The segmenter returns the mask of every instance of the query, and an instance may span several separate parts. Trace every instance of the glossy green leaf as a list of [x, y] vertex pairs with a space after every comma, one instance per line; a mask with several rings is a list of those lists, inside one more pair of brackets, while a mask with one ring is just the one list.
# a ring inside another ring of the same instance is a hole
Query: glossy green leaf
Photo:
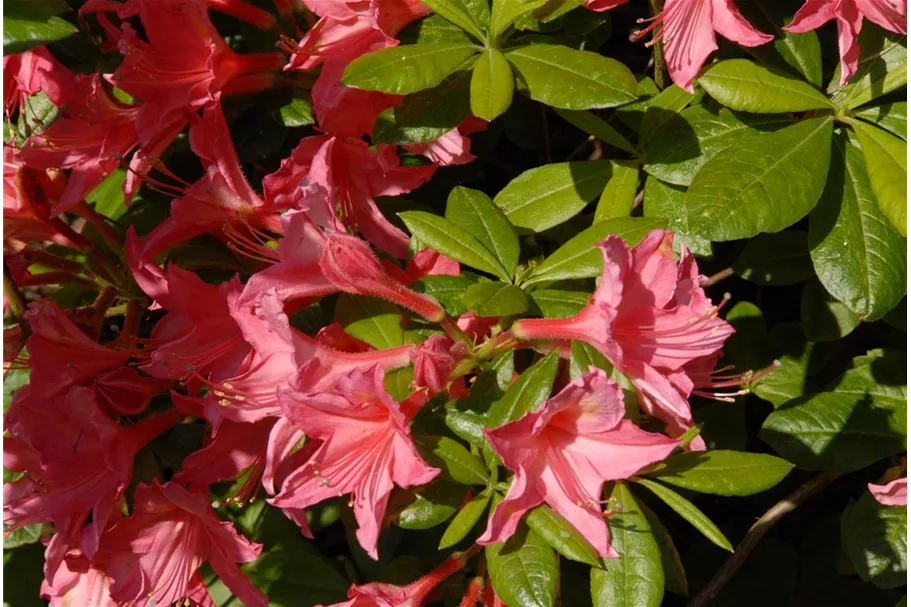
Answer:
[[591, 112], [582, 110], [566, 110], [555, 108], [555, 112], [574, 126], [606, 143], [631, 154], [635, 153], [635, 150], [625, 137], [604, 120]]
[[724, 343], [724, 359], [727, 364], [733, 364], [735, 369], [748, 369], [759, 370], [768, 361], [764, 360], [767, 335], [767, 326], [761, 310], [753, 303], [746, 301], [739, 301], [726, 312], [725, 319], [735, 329], [735, 333]]
[[883, 589], [896, 588], [905, 585], [907, 577], [907, 508], [899, 506], [884, 506], [878, 503], [868, 491], [864, 493], [856, 503], [849, 504], [844, 513], [842, 521], [842, 545], [858, 575], [863, 579]]
[[801, 319], [805, 336], [809, 342], [822, 342], [839, 340], [849, 334], [861, 323], [861, 318], [844, 304], [831, 296], [820, 282], [815, 277], [804, 284], [800, 303], [801, 313]]
[[635, 79], [627, 67], [617, 61], [592, 52], [576, 50], [560, 45], [536, 44], [511, 51], [506, 54], [520, 82], [520, 89], [524, 89], [532, 99], [556, 108], [575, 110], [615, 107], [635, 100], [637, 87]]
[[433, 528], [447, 521], [457, 513], [466, 495], [466, 491], [464, 487], [443, 482], [438, 482], [422, 488], [420, 493], [416, 495], [414, 501], [403, 508], [398, 514], [396, 521], [396, 525], [404, 529], [415, 530], [424, 530]]
[[404, 145], [436, 139], [458, 127], [471, 112], [469, 98], [469, 87], [471, 76], [470, 66], [474, 59], [468, 60], [466, 69], [458, 70], [446, 78], [437, 86], [406, 96], [400, 104], [380, 114], [374, 126], [373, 140], [377, 143]]
[[856, 108], [907, 84], [907, 42], [905, 36], [886, 32], [868, 20], [857, 38], [861, 48], [857, 71], [844, 87], [839, 87], [840, 73], [840, 64], [836, 70], [828, 90], [832, 101], [840, 108]]
[[395, 401], [400, 402], [406, 399], [414, 391], [412, 387], [414, 380], [414, 370], [412, 366], [398, 369], [386, 371], [384, 378], [384, 388]]
[[494, 201], [503, 211], [513, 225], [533, 231], [539, 232], [557, 225], [576, 215], [601, 193], [612, 175], [614, 164], [610, 161], [584, 161], [550, 164], [528, 170], [514, 179], [495, 197]]
[[441, 42], [452, 43], [472, 44], [473, 40], [467, 32], [438, 13], [434, 13], [426, 17], [415, 21], [408, 25], [396, 36], [403, 45], [437, 43]]
[[588, 541], [569, 522], [547, 505], [542, 504], [528, 512], [525, 518], [526, 524], [548, 544], [564, 557], [595, 567], [599, 566], [598, 554]]
[[696, 234], [713, 241], [733, 240], [751, 237], [763, 232], [777, 232], [791, 225], [803, 217], [815, 206], [824, 187], [830, 158], [832, 122], [827, 116], [809, 119], [766, 136], [747, 139], [731, 146], [703, 166], [696, 176], [687, 194], [687, 205], [691, 228]]
[[448, 437], [429, 437], [415, 437], [415, 443], [424, 450], [429, 463], [442, 468], [452, 479], [461, 484], [478, 485], [487, 485], [489, 478], [489, 473], [486, 467], [480, 459], [457, 441]]
[[772, 43], [743, 49], [762, 63], [770, 67], [789, 70], [818, 88], [823, 85], [823, 68], [820, 41], [815, 31], [796, 33], [786, 31], [781, 28], [793, 20], [795, 11], [790, 3], [779, 0], [758, 0], [739, 7], [746, 18], [758, 30], [774, 35], [775, 39]]
[[411, 288], [420, 292], [428, 294], [439, 302], [446, 309], [447, 313], [453, 316], [459, 316], [468, 310], [462, 299], [464, 292], [476, 282], [466, 276], [431, 275], [423, 277], [411, 284]]
[[855, 112], [855, 116], [870, 122], [907, 141], [907, 102], [904, 101], [885, 104], [868, 108]]
[[492, 253], [487, 250], [477, 239], [468, 232], [443, 218], [431, 213], [419, 211], [409, 211], [398, 214], [413, 235], [423, 243], [435, 250], [473, 268], [492, 274], [505, 281], [509, 281], [509, 274]]
[[570, 376], [572, 380], [576, 380], [585, 373], [589, 372], [592, 366], [603, 370], [609, 374], [613, 372], [613, 366], [607, 358], [599, 351], [592, 346], [583, 342], [577, 341], [573, 341], [571, 345], [570, 368]]
[[290, 102], [280, 107], [278, 111], [279, 121], [285, 126], [290, 128], [307, 126], [307, 125], [314, 124], [315, 120], [312, 107], [308, 101], [302, 97], [294, 97]]
[[663, 181], [677, 185], [689, 186], [701, 167], [729, 146], [749, 136], [761, 134], [765, 130], [786, 126], [790, 121], [786, 116], [735, 113], [725, 108], [715, 108], [699, 105], [687, 108], [666, 121], [649, 141], [643, 160], [645, 171]]
[[653, 137], [665, 123], [677, 116], [694, 98], [694, 94], [688, 92], [676, 85], [672, 85], [649, 99], [646, 105], [639, 129], [639, 149], [645, 149]]
[[656, 482], [641, 477], [635, 481], [646, 487], [662, 501], [699, 531], [714, 544], [728, 551], [733, 551], [731, 544], [717, 526], [703, 513], [688, 500], [669, 488]]
[[480, 56], [472, 74], [470, 89], [471, 110], [472, 114], [487, 121], [491, 121], [502, 114], [508, 109], [512, 102], [514, 87], [514, 77], [509, 63], [499, 50], [490, 48], [484, 51]]
[[620, 555], [619, 559], [605, 558], [602, 563], [603, 569], [591, 569], [591, 594], [594, 607], [657, 607], [662, 604], [665, 582], [660, 550], [647, 518], [624, 482], [617, 482], [611, 494], [611, 501], [619, 511], [607, 518], [611, 534], [611, 546]]
[[851, 121], [864, 154], [871, 187], [880, 208], [896, 230], [903, 236], [907, 236], [907, 142], [892, 135], [883, 130], [860, 121]]
[[587, 303], [591, 294], [587, 292], [540, 289], [528, 294], [540, 312], [540, 315], [546, 318], [562, 318], [572, 316], [579, 312]]
[[342, 84], [356, 88], [379, 91], [392, 94], [407, 94], [430, 88], [439, 84], [448, 76], [462, 67], [467, 60], [477, 53], [477, 49], [472, 45], [457, 43], [431, 43], [387, 48], [364, 55], [350, 63], [346, 68], [342, 77]]
[[728, 496], [747, 496], [765, 491], [777, 485], [795, 467], [790, 462], [770, 455], [723, 450], [700, 451], [688, 452], [673, 456], [654, 468], [645, 472], [648, 476], [657, 478], [666, 483], [696, 492]]
[[611, 176], [601, 194], [595, 213], [593, 223], [630, 216], [634, 205], [639, 183], [639, 163], [634, 161], [613, 161], [613, 168]]
[[507, 423], [518, 419], [528, 412], [537, 410], [540, 405], [550, 396], [559, 364], [559, 356], [557, 350], [552, 352], [527, 369], [511, 384], [502, 398], [490, 407], [486, 424], [486, 428], [497, 428]]
[[825, 95], [806, 82], [782, 72], [764, 67], [745, 59], [731, 59], [718, 62], [710, 66], [699, 79], [700, 84], [708, 94], [724, 105], [732, 109], [758, 113], [776, 113], [799, 112], [820, 109], [833, 109], [833, 104]]
[[907, 257], [904, 251], [905, 241], [890, 224], [878, 206], [869, 181], [863, 156], [858, 145], [838, 136], [826, 187], [817, 206], [810, 214], [809, 240], [812, 260], [817, 276], [828, 292], [865, 320], [877, 320], [897, 305], [906, 292]]
[[70, 10], [70, 6], [63, 0], [8, 0], [3, 7], [3, 37], [4, 55], [25, 52], [31, 48], [64, 39], [78, 31], [73, 24], [57, 16]]
[[484, 33], [490, 19], [488, 0], [420, 0], [426, 5], [430, 7], [433, 11], [474, 36], [479, 40], [485, 40]]
[[845, 473], [860, 469], [880, 459], [905, 450], [906, 446], [905, 436], [907, 423], [905, 373], [905, 358], [895, 356], [850, 369], [825, 392], [792, 400], [781, 406], [767, 418], [760, 433], [760, 438], [773, 447], [778, 454], [804, 469], [817, 470], [828, 470]]
[[643, 213], [646, 218], [664, 220], [667, 224], [667, 229], [674, 231], [677, 241], [686, 246], [689, 251], [698, 256], [708, 256], [712, 254], [711, 242], [693, 233], [690, 228], [690, 220], [686, 202], [687, 192], [685, 188], [666, 183], [650, 175], [646, 179], [644, 191]]
[[678, 551], [670, 534], [658, 517], [648, 506], [641, 502], [636, 505], [641, 509], [648, 523], [659, 549], [665, 581], [665, 587], [667, 591], [683, 596], [687, 596], [689, 591], [686, 573]]
[[530, 530], [524, 525], [520, 525], [516, 532], [504, 543], [488, 545], [485, 550], [490, 578], [497, 596], [509, 607], [551, 607], [555, 604], [559, 570], [556, 554], [538, 534]]
[[441, 550], [452, 547], [466, 537], [471, 530], [478, 522], [486, 510], [490, 500], [490, 495], [486, 490], [473, 497], [470, 501], [460, 508], [440, 539], [439, 548]]
[[26, 97], [22, 110], [19, 114], [16, 127], [16, 134], [21, 145], [32, 134], [40, 133], [50, 128], [61, 115], [58, 109], [51, 101], [43, 91]]
[[600, 276], [603, 265], [601, 253], [594, 245], [604, 240], [610, 233], [624, 238], [632, 248], [651, 230], [665, 228], [666, 220], [651, 218], [622, 218], [599, 223], [592, 226], [576, 235], [559, 248], [531, 272], [524, 282], [526, 286], [534, 284]]
[[547, 4], [549, 0], [492, 0], [490, 23], [490, 35], [493, 39], [497, 38], [517, 21], [521, 17]]
[[4, 552], [18, 547], [39, 542], [41, 539], [43, 531], [50, 531], [50, 526], [40, 523], [27, 525], [11, 532], [4, 532], [3, 543]]
[[345, 329], [349, 334], [379, 349], [389, 348], [399, 346], [404, 343], [404, 334], [401, 311], [396, 305], [381, 299], [343, 293], [339, 297], [335, 310], [335, 318]]
[[451, 190], [447, 202], [445, 217], [450, 222], [462, 228], [480, 241], [497, 259], [511, 278], [518, 264], [520, 249], [518, 237], [514, 228], [502, 210], [485, 193], [458, 185]]
[[521, 314], [528, 309], [529, 303], [522, 289], [514, 285], [510, 284], [491, 282], [475, 284], [465, 291], [463, 300], [467, 307], [473, 310], [480, 316], [508, 316]]
[[791, 400], [818, 389], [809, 378], [811, 374], [810, 364], [820, 360], [826, 361], [825, 353], [831, 351], [831, 347], [811, 344], [806, 341], [801, 323], [797, 322], [786, 322], [775, 325], [769, 332], [766, 341], [767, 352], [761, 364], [768, 364], [774, 359], [778, 360], [778, 366], [769, 374], [751, 386], [751, 392], [777, 407]]
[[799, 283], [813, 274], [813, 266], [810, 258], [807, 240], [808, 236], [806, 232], [798, 230], [788, 230], [771, 234], [762, 234], [750, 240], [733, 265], [733, 269], [742, 278], [763, 286], [783, 286]]
[[111, 220], [116, 221], [126, 213], [127, 209], [124, 200], [123, 185], [126, 180], [127, 174], [126, 169], [116, 169], [105, 178], [97, 187], [85, 196], [85, 201], [93, 205], [96, 211]]

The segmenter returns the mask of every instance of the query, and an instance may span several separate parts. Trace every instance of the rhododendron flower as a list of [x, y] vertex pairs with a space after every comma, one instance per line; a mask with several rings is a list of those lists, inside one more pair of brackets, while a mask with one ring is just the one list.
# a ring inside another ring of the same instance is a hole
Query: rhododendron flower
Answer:
[[537, 411], [527, 413], [518, 420], [485, 432], [492, 448], [502, 459], [505, 466], [516, 473], [507, 495], [491, 514], [486, 531], [477, 542], [481, 544], [503, 542], [514, 533], [521, 518], [530, 509], [545, 501], [580, 532], [601, 556], [617, 556], [609, 544], [609, 532], [600, 506], [603, 482], [628, 478], [643, 468], [667, 457], [678, 445], [679, 441], [641, 430], [628, 420], [624, 420], [625, 409], [621, 388], [601, 370], [592, 367], [589, 372], [567, 386]]
[[807, 0], [795, 16], [793, 21], [782, 29], [790, 32], [803, 33], [816, 29], [835, 18], [838, 29], [838, 40], [840, 55], [840, 74], [839, 85], [844, 86], [857, 71], [860, 52], [858, 38], [865, 18], [887, 30], [905, 35], [907, 34], [907, 0]]
[[41, 584], [41, 596], [48, 599], [50, 607], [117, 607], [115, 601], [110, 598], [109, 580], [100, 570], [92, 566], [79, 550], [75, 550], [66, 556], [52, 584], [45, 580]]
[[69, 89], [73, 84], [73, 74], [57, 61], [45, 47], [36, 47], [24, 53], [4, 55], [3, 60], [3, 82], [4, 110], [7, 115], [15, 108], [21, 109], [25, 107], [26, 98], [42, 91], [53, 104], [59, 108], [70, 93]]
[[411, 354], [414, 362], [414, 384], [420, 388], [426, 388], [432, 393], [439, 393], [445, 388], [451, 374], [458, 362], [453, 352], [454, 342], [450, 337], [443, 335], [433, 335], [426, 340]]
[[656, 27], [660, 27], [655, 36], [663, 41], [664, 56], [669, 74], [673, 82], [688, 92], [693, 93], [692, 84], [708, 57], [718, 48], [715, 39], [715, 32], [742, 46], [751, 47], [759, 46], [771, 41], [775, 37], [757, 31], [742, 16], [732, 0], [667, 0], [661, 14], [646, 28], [637, 35], [642, 36]]
[[[156, 436], [176, 423], [181, 416], [174, 410], [148, 417], [129, 427], [119, 426], [99, 410], [89, 389], [78, 387], [52, 399], [39, 399], [31, 395], [29, 389], [19, 390], [4, 420], [6, 432], [11, 435], [4, 439], [4, 466], [15, 471], [28, 471], [28, 475], [4, 486], [4, 523], [16, 527], [50, 521], [55, 523], [55, 534], [47, 549], [46, 577], [51, 584], [68, 546], [73, 546], [90, 512], [97, 533], [102, 531], [107, 521], [119, 511], [119, 500], [131, 477], [133, 461], [137, 452]], [[91, 558], [97, 546], [98, 536], [90, 534], [82, 548]]]
[[640, 393], [640, 401], [646, 412], [666, 422], [671, 433], [676, 436], [692, 426], [692, 416], [687, 399], [694, 386], [684, 370], [687, 363], [717, 353], [733, 330], [729, 324], [717, 317], [718, 306], [712, 306], [699, 286], [700, 279], [693, 257], [683, 248], [679, 268], [673, 253], [673, 233], [657, 230], [651, 232], [632, 251], [620, 237], [610, 236], [598, 246], [602, 253], [604, 266], [600, 283], [584, 309], [573, 317], [557, 319], [522, 319], [513, 324], [515, 336], [525, 339], [577, 340], [587, 342], [601, 351], [619, 371], [627, 375]]
[[198, 569], [204, 562], [208, 562], [227, 587], [247, 607], [266, 607], [268, 602], [264, 594], [253, 586], [240, 570], [237, 564], [251, 562], [260, 555], [261, 545], [251, 542], [236, 532], [231, 523], [220, 521], [211, 508], [207, 491], [189, 491], [173, 482], [161, 485], [156, 482], [151, 485], [140, 485], [135, 491], [133, 515], [119, 521], [104, 533], [95, 562], [111, 580], [111, 597], [116, 601], [133, 601], [143, 606], [181, 604], [187, 597], [208, 604], [207, 592]]
[[884, 485], [868, 484], [868, 488], [876, 500], [880, 504], [888, 506], [907, 506], [907, 477], [894, 480]]
[[437, 476], [439, 470], [430, 467], [422, 460], [410, 438], [409, 421], [416, 412], [409, 402], [399, 404], [392, 399], [383, 387], [384, 372], [378, 366], [366, 372], [355, 370], [337, 379], [331, 391], [309, 394], [286, 390], [280, 391], [280, 401], [286, 417], [309, 437], [324, 441], [308, 463], [286, 478], [279, 494], [269, 502], [277, 506], [303, 508], [338, 495], [351, 494], [355, 517], [359, 526], [356, 533], [359, 542], [371, 557], [378, 558], [377, 549], [380, 527], [393, 486], [407, 487], [425, 484]]

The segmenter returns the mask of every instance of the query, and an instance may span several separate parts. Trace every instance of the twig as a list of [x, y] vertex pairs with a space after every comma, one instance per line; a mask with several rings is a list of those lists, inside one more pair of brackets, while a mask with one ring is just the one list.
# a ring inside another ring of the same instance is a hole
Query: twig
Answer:
[[744, 562], [763, 536], [781, 519], [838, 477], [837, 474], [827, 472], [814, 477], [771, 508], [752, 526], [729, 559], [693, 600], [689, 603], [687, 607], [705, 607], [714, 599], [730, 580]]
[[707, 278], [706, 280], [702, 282], [700, 286], [704, 288], [712, 286], [734, 274], [734, 268], [728, 267]]
[[592, 135], [590, 135], [567, 157], [566, 161], [570, 161], [585, 149], [585, 147], [595, 141], [595, 137]]
[[[653, 48], [654, 76], [655, 84], [659, 91], [665, 89], [664, 77], [665, 63], [663, 57], [663, 44], [659, 36], [652, 37], [654, 41]], [[664, 0], [650, 0], [651, 17], [655, 18], [662, 12], [664, 5]]]

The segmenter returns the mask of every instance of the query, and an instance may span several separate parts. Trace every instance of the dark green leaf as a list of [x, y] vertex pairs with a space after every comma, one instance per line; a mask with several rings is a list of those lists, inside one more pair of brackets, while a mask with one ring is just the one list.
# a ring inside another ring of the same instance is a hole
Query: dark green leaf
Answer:
[[396, 521], [397, 526], [411, 530], [426, 530], [441, 524], [457, 513], [466, 495], [465, 487], [442, 482], [437, 482], [422, 488], [420, 493], [416, 495], [414, 501], [400, 511]]
[[880, 505], [866, 489], [859, 500], [846, 508], [842, 522], [842, 545], [856, 571], [861, 578], [883, 589], [896, 588], [905, 585], [907, 574], [907, 507], [891, 507]]
[[669, 488], [648, 479], [641, 478], [635, 481], [646, 487], [673, 510], [692, 525], [714, 544], [728, 551], [733, 551], [731, 544], [717, 526], [703, 513], [690, 502]]
[[[4, 552], [24, 545], [40, 542], [45, 525], [40, 523], [28, 525], [8, 533], [4, 531], [3, 546]], [[46, 531], [50, 531], [49, 525]]]
[[801, 318], [805, 335], [809, 342], [821, 342], [838, 340], [850, 334], [861, 322], [861, 318], [841, 302], [833, 298], [815, 277], [805, 283], [801, 299]]
[[449, 476], [458, 483], [476, 485], [487, 485], [489, 477], [488, 470], [481, 460], [470, 452], [459, 442], [447, 437], [417, 437], [414, 442], [424, 451], [429, 463], [444, 469]]
[[764, 362], [767, 363], [776, 358], [780, 365], [768, 375], [760, 380], [750, 389], [753, 393], [777, 407], [788, 401], [814, 390], [814, 384], [808, 379], [811, 363], [825, 358], [825, 353], [831, 351], [831, 347], [823, 345], [813, 345], [806, 341], [800, 322], [777, 324], [768, 334], [767, 345], [769, 352]]
[[677, 549], [669, 532], [654, 512], [643, 503], [636, 503], [645, 516], [660, 551], [665, 581], [665, 587], [667, 591], [683, 596], [688, 596], [688, 583], [684, 567]]
[[484, 51], [480, 56], [472, 74], [470, 90], [471, 111], [474, 115], [490, 122], [502, 114], [508, 109], [512, 102], [514, 87], [514, 77], [509, 63], [499, 50], [490, 48]]
[[636, 151], [631, 144], [617, 131], [604, 120], [590, 112], [582, 110], [565, 110], [556, 108], [555, 112], [574, 126], [606, 143], [626, 152], [632, 154]]
[[546, 4], [549, 0], [492, 0], [492, 6], [490, 22], [490, 35], [493, 39], [497, 38], [517, 21], [522, 16]]
[[602, 563], [603, 569], [591, 569], [591, 592], [594, 607], [657, 607], [662, 604], [665, 582], [660, 550], [647, 518], [624, 483], [617, 481], [611, 494], [611, 501], [619, 511], [607, 518], [611, 533], [611, 545], [621, 558], [605, 558]]
[[711, 243], [707, 240], [693, 233], [690, 228], [690, 220], [686, 202], [687, 192], [686, 188], [665, 183], [650, 175], [646, 179], [644, 192], [643, 213], [646, 218], [660, 218], [667, 222], [667, 228], [674, 231], [679, 243], [685, 245], [689, 251], [698, 256], [708, 256], [712, 254]]
[[613, 366], [607, 358], [599, 351], [592, 346], [583, 342], [573, 341], [571, 345], [570, 370], [570, 375], [572, 380], [576, 380], [585, 373], [588, 373], [591, 367], [593, 366], [603, 370], [610, 375], [613, 371]]
[[505, 55], [513, 67], [521, 84], [531, 98], [556, 108], [575, 110], [612, 107], [635, 101], [637, 87], [634, 76], [622, 63], [592, 52], [575, 50], [561, 45], [535, 44], [511, 51]]
[[598, 554], [588, 541], [568, 522], [560, 515], [548, 506], [543, 504], [527, 512], [525, 519], [526, 524], [548, 544], [564, 557], [595, 567], [599, 566]]
[[750, 240], [733, 266], [736, 273], [743, 278], [764, 286], [781, 286], [799, 283], [813, 274], [813, 268], [809, 254], [806, 232], [795, 230], [788, 230], [771, 234], [762, 234]]
[[280, 121], [284, 126], [291, 127], [300, 127], [314, 124], [315, 121], [312, 108], [309, 102], [305, 99], [301, 97], [294, 97], [291, 102], [279, 108], [279, 115]]
[[747, 496], [765, 491], [777, 485], [793, 469], [793, 464], [771, 455], [722, 450], [712, 450], [699, 452], [687, 452], [669, 458], [653, 469], [644, 473], [649, 476], [657, 478], [669, 484], [696, 492], [728, 496]]
[[885, 31], [868, 21], [857, 38], [861, 48], [857, 71], [843, 88], [838, 86], [841, 70], [839, 65], [836, 70], [829, 88], [832, 101], [840, 108], [856, 108], [905, 85], [907, 81], [907, 41], [904, 35], [890, 33]]
[[486, 423], [486, 428], [497, 428], [507, 423], [518, 419], [528, 412], [536, 410], [550, 395], [559, 364], [559, 356], [557, 351], [553, 351], [533, 365], [524, 372], [511, 384], [503, 397], [491, 406]]
[[878, 206], [869, 182], [863, 156], [858, 146], [842, 137], [837, 137], [827, 184], [817, 207], [811, 212], [809, 237], [812, 261], [818, 277], [825, 289], [863, 319], [872, 321], [881, 318], [899, 302], [905, 294], [907, 261], [905, 250], [905, 242], [889, 223]]
[[451, 190], [447, 203], [445, 216], [448, 221], [462, 228], [480, 241], [497, 259], [511, 278], [517, 266], [520, 252], [519, 240], [515, 230], [503, 211], [483, 192], [458, 186]]
[[61, 40], [77, 32], [77, 28], [71, 23], [57, 16], [70, 10], [69, 5], [63, 0], [8, 0], [3, 7], [4, 55], [24, 52], [34, 47]]
[[861, 121], [851, 121], [861, 145], [865, 159], [871, 187], [880, 208], [896, 230], [903, 236], [907, 236], [907, 142], [892, 135], [883, 130]]
[[414, 290], [428, 294], [439, 302], [451, 316], [459, 316], [468, 310], [462, 299], [464, 292], [476, 282], [465, 276], [431, 275], [423, 277], [410, 285]]
[[559, 576], [559, 569], [555, 553], [538, 534], [530, 530], [525, 525], [521, 525], [506, 543], [488, 545], [485, 550], [489, 573], [496, 595], [509, 607], [553, 607], [556, 597], [556, 592]]
[[[458, 127], [470, 113], [469, 90], [471, 71], [467, 69], [459, 70], [447, 77], [437, 86], [406, 96], [400, 104], [380, 114], [374, 126], [373, 140], [377, 143], [404, 145], [436, 139]], [[470, 58], [468, 64], [475, 60]]]
[[490, 494], [484, 491], [474, 497], [458, 511], [452, 521], [444, 532], [439, 544], [439, 549], [442, 550], [453, 546], [465, 538], [470, 531], [477, 523], [486, 510], [490, 499]]
[[731, 59], [718, 62], [710, 66], [699, 79], [699, 83], [711, 96], [724, 105], [732, 109], [758, 113], [776, 113], [799, 112], [818, 109], [832, 109], [834, 106], [828, 98], [808, 83], [782, 72], [760, 66], [753, 62], [745, 59]]
[[402, 325], [402, 315], [398, 307], [391, 303], [377, 298], [352, 295], [344, 293], [339, 296], [335, 311], [335, 319], [342, 324], [346, 332], [359, 339], [377, 348], [383, 349], [402, 345], [404, 341], [404, 331]]
[[488, 0], [420, 0], [425, 4], [430, 7], [433, 11], [474, 36], [479, 40], [485, 40], [484, 34], [490, 19]]
[[823, 69], [820, 42], [815, 32], [797, 33], [785, 31], [781, 28], [792, 20], [794, 11], [789, 4], [780, 0], [760, 0], [756, 2], [751, 2], [739, 7], [750, 22], [759, 30], [775, 35], [776, 39], [772, 43], [744, 49], [762, 63], [771, 67], [791, 70], [817, 88], [822, 86]]
[[508, 316], [522, 314], [528, 307], [528, 301], [522, 289], [514, 285], [509, 284], [489, 282], [490, 283], [477, 283], [464, 292], [463, 300], [468, 308], [474, 310], [480, 316]]
[[595, 213], [593, 223], [630, 216], [634, 206], [639, 183], [639, 163], [634, 161], [613, 161], [613, 167], [612, 174], [601, 194]]
[[832, 122], [827, 116], [809, 119], [766, 136], [746, 139], [727, 148], [725, 152], [706, 163], [695, 177], [687, 195], [687, 204], [691, 230], [710, 240], [733, 240], [751, 237], [763, 232], [776, 232], [793, 224], [804, 216], [815, 206], [824, 187], [830, 158]]
[[666, 122], [676, 117], [679, 112], [686, 108], [695, 96], [674, 84], [652, 97], [647, 101], [643, 117], [640, 124], [639, 149], [645, 149], [652, 138]]
[[342, 83], [347, 86], [369, 90], [374, 90], [392, 94], [405, 94], [412, 93], [438, 85], [449, 75], [462, 67], [464, 63], [476, 53], [477, 49], [473, 45], [457, 43], [432, 43], [388, 48], [366, 54], [355, 60], [347, 66], [342, 77]]
[[19, 115], [16, 131], [20, 144], [33, 134], [40, 133], [52, 126], [60, 115], [58, 109], [51, 101], [43, 91], [39, 92], [26, 98], [23, 109]]
[[454, 43], [473, 44], [472, 38], [461, 28], [437, 13], [435, 13], [413, 22], [401, 31], [397, 37], [401, 43], [407, 45], [411, 44], [448, 43]]
[[543, 289], [534, 291], [528, 294], [536, 306], [541, 316], [548, 318], [563, 318], [575, 315], [587, 304], [590, 294], [586, 292], [551, 290]]
[[97, 212], [110, 219], [116, 221], [126, 213], [127, 209], [124, 201], [123, 186], [127, 176], [125, 169], [116, 169], [85, 197], [86, 202], [92, 204]]

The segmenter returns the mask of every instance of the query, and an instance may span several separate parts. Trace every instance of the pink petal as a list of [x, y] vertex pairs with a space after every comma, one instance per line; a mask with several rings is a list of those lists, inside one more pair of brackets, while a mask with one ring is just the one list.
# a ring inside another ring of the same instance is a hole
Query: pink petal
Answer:
[[733, 0], [724, 0], [724, 3], [715, 1], [712, 5], [712, 19], [714, 30], [726, 38], [743, 46], [752, 47], [761, 45], [773, 40], [774, 36], [757, 31], [740, 13]]

